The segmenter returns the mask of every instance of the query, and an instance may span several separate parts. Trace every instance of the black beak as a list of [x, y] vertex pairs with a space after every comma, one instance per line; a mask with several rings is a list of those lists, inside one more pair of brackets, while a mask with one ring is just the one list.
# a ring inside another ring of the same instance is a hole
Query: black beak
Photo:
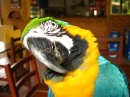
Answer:
[[[42, 63], [52, 70], [59, 73], [66, 74], [68, 71], [61, 66], [60, 64], [64, 61], [66, 57], [63, 57], [68, 55], [68, 54], [67, 50], [62, 46], [60, 44], [54, 43], [48, 39], [46, 38], [33, 38], [31, 37], [27, 39], [27, 42], [29, 49], [36, 58]], [[58, 51], [62, 48], [64, 48], [64, 53], [61, 49], [61, 51]]]

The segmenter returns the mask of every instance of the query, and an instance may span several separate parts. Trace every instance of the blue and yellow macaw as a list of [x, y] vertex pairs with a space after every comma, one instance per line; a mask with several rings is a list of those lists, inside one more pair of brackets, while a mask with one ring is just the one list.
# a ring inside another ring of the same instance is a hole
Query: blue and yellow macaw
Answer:
[[49, 90], [48, 97], [129, 97], [127, 79], [124, 73], [118, 67], [107, 60], [102, 56], [100, 54], [98, 47], [98, 42], [97, 44], [96, 39], [94, 36], [91, 32], [91, 31], [83, 29], [79, 27], [71, 25], [69, 23], [59, 20], [57, 20], [51, 17], [46, 17], [44, 18], [36, 18], [31, 21], [25, 28], [22, 34], [21, 38], [26, 48], [42, 63], [47, 67], [45, 71], [44, 72], [44, 79], [45, 83], [49, 86]]

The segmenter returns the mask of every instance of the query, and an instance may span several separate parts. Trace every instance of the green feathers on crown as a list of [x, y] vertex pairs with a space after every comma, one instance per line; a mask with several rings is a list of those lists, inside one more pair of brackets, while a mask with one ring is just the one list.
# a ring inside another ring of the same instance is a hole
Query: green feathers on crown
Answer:
[[55, 21], [56, 23], [62, 27], [66, 26], [67, 25], [71, 25], [67, 22], [61, 21], [62, 20], [57, 20], [51, 17], [47, 17], [43, 18], [36, 18], [31, 21], [30, 20], [30, 24], [29, 22], [23, 31], [22, 35], [21, 40], [23, 40], [23, 38], [26, 34], [26, 32], [27, 34], [29, 30], [33, 28], [35, 28], [41, 24], [41, 23], [46, 21], [51, 20]]

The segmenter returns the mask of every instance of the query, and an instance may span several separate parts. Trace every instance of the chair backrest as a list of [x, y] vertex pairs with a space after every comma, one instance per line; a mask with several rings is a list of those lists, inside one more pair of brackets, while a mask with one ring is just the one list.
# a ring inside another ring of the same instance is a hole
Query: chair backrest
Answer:
[[[117, 62], [118, 60], [118, 65], [121, 65], [123, 60], [123, 36], [120, 36], [120, 38], [97, 38], [97, 40], [99, 44], [99, 49], [102, 55], [117, 55], [118, 57], [116, 58], [118, 58]], [[107, 49], [102, 49], [100, 45], [102, 43], [105, 45], [109, 45], [107, 44], [112, 42], [118, 42], [119, 43], [119, 47], [118, 51], [111, 51], [113, 52], [108, 51], [108, 46]]]
[[27, 50], [23, 47], [21, 41], [20, 42], [20, 37], [15, 38], [11, 37], [10, 39], [11, 49], [11, 62], [12, 64], [22, 58], [23, 58], [23, 56], [27, 54]]
[[7, 30], [13, 30], [14, 28], [14, 26], [12, 25], [0, 25], [0, 41], [6, 42], [6, 38], [7, 32], [6, 34]]
[[21, 37], [21, 29], [11, 30], [8, 29], [6, 32], [6, 42], [9, 43], [10, 43], [10, 38], [13, 37], [14, 38]]
[[[21, 60], [11, 65], [6, 65], [4, 66], [7, 77], [8, 83], [9, 81], [9, 86], [11, 93], [12, 97], [20, 97], [19, 92], [20, 88], [24, 85], [26, 81], [31, 80], [29, 79], [34, 78], [35, 84], [36, 85], [33, 85], [28, 91], [27, 89], [27, 93], [25, 93], [24, 97], [31, 97], [29, 96], [33, 94], [32, 93], [36, 90], [40, 83], [40, 81], [37, 68], [35, 59], [33, 55], [31, 54], [30, 54]], [[15, 71], [21, 66], [26, 65], [28, 64], [30, 65], [32, 69], [31, 68], [30, 72], [26, 73], [25, 75], [15, 82], [15, 77], [14, 79], [13, 73], [17, 72]]]

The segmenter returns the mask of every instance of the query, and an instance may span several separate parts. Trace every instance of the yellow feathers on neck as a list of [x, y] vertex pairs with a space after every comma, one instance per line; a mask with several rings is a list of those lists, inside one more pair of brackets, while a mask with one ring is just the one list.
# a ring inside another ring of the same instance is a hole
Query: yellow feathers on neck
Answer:
[[50, 87], [54, 93], [55, 95], [55, 97], [92, 97], [93, 95], [94, 88], [94, 84], [98, 74], [98, 60], [99, 52], [97, 43], [95, 43], [96, 39], [93, 35], [89, 30], [85, 30], [75, 26], [66, 26], [63, 28], [73, 36], [79, 35], [80, 37], [88, 42], [88, 48], [87, 48], [85, 56], [83, 58], [83, 63], [75, 70], [68, 73], [64, 78], [64, 80], [59, 82], [55, 83], [50, 80], [45, 80], [45, 81]]

